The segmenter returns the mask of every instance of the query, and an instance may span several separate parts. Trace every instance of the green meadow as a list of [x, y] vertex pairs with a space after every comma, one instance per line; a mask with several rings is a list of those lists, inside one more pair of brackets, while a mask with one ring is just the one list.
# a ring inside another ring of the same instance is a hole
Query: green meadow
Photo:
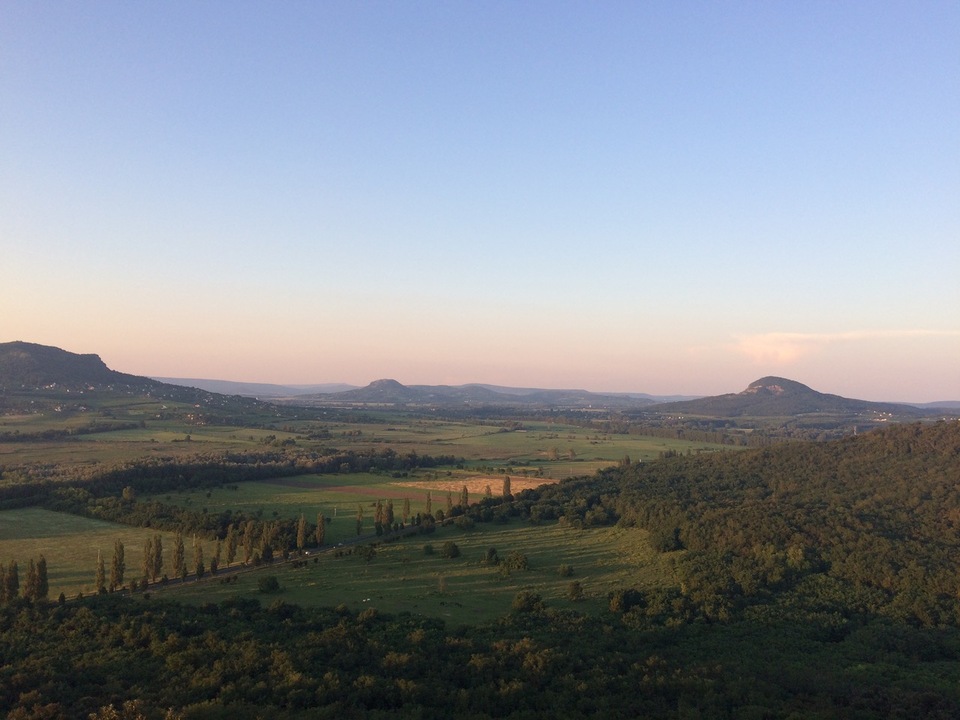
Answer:
[[[141, 577], [142, 547], [148, 538], [152, 538], [158, 533], [151, 529], [131, 527], [37, 508], [26, 508], [0, 512], [0, 562], [7, 566], [16, 559], [22, 583], [30, 559], [36, 560], [43, 554], [48, 564], [49, 598], [56, 599], [61, 592], [71, 599], [79, 592], [87, 594], [93, 591], [98, 551], [102, 554], [108, 578], [116, 540], [123, 543], [126, 569], [125, 583]], [[174, 534], [161, 532], [167, 563], [172, 552]], [[205, 553], [212, 551], [212, 543], [205, 543]], [[192, 558], [192, 545], [188, 544], [188, 557]]]
[[[478, 524], [468, 531], [448, 526], [428, 535], [416, 535], [377, 546], [373, 559], [365, 560], [355, 547], [334, 548], [306, 558], [306, 565], [298, 568], [289, 563], [245, 571], [229, 581], [218, 578], [167, 588], [163, 593], [191, 603], [219, 602], [234, 597], [254, 597], [266, 605], [277, 600], [305, 606], [345, 606], [355, 611], [370, 608], [389, 613], [407, 612], [443, 618], [456, 625], [490, 621], [509, 611], [515, 595], [524, 590], [539, 594], [549, 607], [597, 613], [608, 607], [608, 593], [624, 587], [647, 588], [672, 585], [672, 557], [653, 553], [641, 532], [607, 528], [580, 530], [555, 524], [537, 525], [515, 522], [507, 525]], [[526, 556], [530, 569], [506, 571], [500, 565], [483, 562], [492, 547], [502, 560], [515, 551]], [[262, 577], [275, 575], [281, 588], [277, 593], [262, 593], [257, 587]], [[449, 541], [457, 545], [461, 556], [449, 559], [442, 556], [443, 544]], [[572, 600], [569, 592], [573, 581], [581, 584], [583, 599]], [[424, 551], [426, 545], [433, 546], [432, 555]], [[570, 574], [560, 573], [565, 564]]]

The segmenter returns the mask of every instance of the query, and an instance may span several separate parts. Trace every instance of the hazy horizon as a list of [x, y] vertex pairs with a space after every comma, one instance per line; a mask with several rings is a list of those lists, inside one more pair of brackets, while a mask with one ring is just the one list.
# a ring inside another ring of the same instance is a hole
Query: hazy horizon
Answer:
[[739, 391], [763, 376], [783, 376], [827, 393], [868, 400], [918, 403], [960, 399], [960, 52], [960, 5], [950, 2], [835, 4], [655, 2], [405, 3], [35, 3], [15, 1], [0, 4], [0, 197], [0, 336], [98, 355], [113, 369], [144, 376], [216, 378], [289, 385], [393, 378], [405, 384], [492, 385], [706, 396]]

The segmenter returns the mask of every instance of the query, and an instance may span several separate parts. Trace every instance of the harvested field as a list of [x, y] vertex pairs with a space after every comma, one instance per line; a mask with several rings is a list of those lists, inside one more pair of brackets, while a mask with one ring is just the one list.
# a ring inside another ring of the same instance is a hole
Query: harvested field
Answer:
[[[442, 480], [395, 482], [390, 484], [400, 487], [404, 487], [424, 491], [441, 491], [460, 492], [465, 485], [470, 496], [479, 497], [484, 493], [487, 486], [489, 486], [493, 495], [498, 496], [502, 494], [503, 482], [503, 476], [473, 477], [463, 479], [454, 479], [446, 478]], [[527, 478], [511, 476], [511, 491], [514, 493], [548, 484], [555, 484], [556, 480], [541, 478]]]

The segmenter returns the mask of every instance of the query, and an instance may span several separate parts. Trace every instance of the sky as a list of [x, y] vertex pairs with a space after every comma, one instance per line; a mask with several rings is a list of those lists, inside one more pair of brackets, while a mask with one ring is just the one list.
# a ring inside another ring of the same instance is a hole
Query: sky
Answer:
[[110, 368], [139, 375], [280, 383], [367, 383], [387, 376], [406, 384], [490, 383], [515, 386], [698, 395], [738, 392], [760, 377], [776, 374], [846, 398], [916, 402], [960, 400], [960, 2], [944, 2], [564, 2], [373, 2], [57, 2], [9, 0], [0, 4], [0, 342], [23, 340], [101, 356]]

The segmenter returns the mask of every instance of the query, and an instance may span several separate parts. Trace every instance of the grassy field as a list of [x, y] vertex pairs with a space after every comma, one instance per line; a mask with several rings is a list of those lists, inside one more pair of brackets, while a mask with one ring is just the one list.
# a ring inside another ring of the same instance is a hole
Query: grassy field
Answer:
[[[448, 491], [456, 504], [461, 488], [467, 486], [472, 502], [482, 497], [487, 486], [495, 497], [501, 494], [504, 475], [510, 475], [513, 492], [573, 476], [589, 475], [628, 456], [635, 461], [654, 458], [665, 451], [686, 452], [714, 451], [724, 446], [639, 436], [601, 433], [591, 429], [548, 422], [492, 423], [415, 418], [385, 411], [361, 413], [368, 421], [302, 419], [294, 407], [254, 418], [259, 428], [185, 423], [193, 406], [180, 406], [178, 419], [168, 417], [174, 405], [132, 397], [83, 398], [90, 410], [77, 411], [77, 398], [64, 395], [49, 402], [73, 403], [71, 412], [9, 413], [0, 417], [0, 432], [31, 434], [30, 440], [0, 443], [0, 482], [16, 482], [18, 467], [42, 467], [46, 478], [81, 466], [88, 475], [103, 467], [144, 458], [189, 458], [218, 452], [270, 450], [289, 442], [294, 450], [323, 453], [329, 449], [364, 451], [392, 449], [399, 454], [448, 455], [463, 460], [455, 465], [413, 470], [398, 478], [388, 474], [303, 475], [208, 490], [157, 495], [155, 499], [196, 510], [257, 512], [262, 519], [304, 517], [313, 522], [320, 511], [328, 518], [327, 539], [333, 543], [355, 538], [358, 505], [364, 508], [364, 531], [372, 532], [375, 501], [393, 501], [396, 519], [401, 521], [404, 500], [409, 498], [411, 515], [425, 511], [426, 493], [431, 492], [433, 511], [445, 508]], [[139, 576], [142, 543], [155, 532], [28, 508], [0, 512], [0, 562], [18, 561], [22, 573], [29, 560], [43, 554], [48, 562], [51, 597], [91, 591], [98, 548], [109, 566], [115, 540], [125, 543], [128, 581]], [[497, 613], [520, 586], [516, 578], [504, 578], [488, 568], [424, 557], [407, 542], [387, 548], [370, 566], [359, 566], [352, 557], [322, 562], [325, 568], [343, 568], [337, 587], [352, 587], [345, 579], [353, 571], [359, 578], [376, 579], [375, 566], [395, 574], [394, 585], [416, 590], [396, 599], [404, 609], [430, 608], [432, 613], [460, 606], [483, 613], [469, 597], [496, 597]], [[537, 528], [511, 528], [523, 538], [483, 539], [492, 528], [480, 528], [464, 538], [465, 549], [477, 556], [487, 548], [469, 545], [474, 541], [498, 546], [528, 545], [531, 555], [553, 552], [558, 557], [539, 557], [525, 580], [541, 588], [555, 602], [562, 602], [569, 579], [549, 578], [548, 567], [559, 566], [563, 552], [577, 556], [570, 532]], [[136, 423], [122, 430], [81, 434], [42, 442], [34, 433], [57, 429], [73, 431], [96, 424]], [[298, 599], [310, 599], [315, 591], [302, 589], [291, 578], [284, 581]], [[436, 590], [442, 568], [460, 568], [446, 577], [446, 592]], [[373, 586], [362, 581], [354, 595], [372, 598]], [[594, 566], [588, 543], [577, 566]], [[172, 548], [172, 534], [164, 537], [168, 557]], [[550, 542], [535, 541], [536, 534], [547, 532]], [[403, 566], [417, 565], [417, 572], [402, 573]], [[207, 559], [212, 556], [212, 542], [203, 548]], [[597, 538], [601, 530], [580, 537]], [[322, 593], [324, 603], [337, 599]]]
[[322, 451], [328, 448], [363, 451], [390, 447], [402, 454], [412, 451], [422, 455], [450, 455], [465, 459], [465, 468], [481, 472], [495, 472], [501, 468], [559, 479], [574, 474], [588, 474], [629, 454], [633, 460], [651, 459], [666, 451], [691, 452], [719, 449], [724, 446], [631, 435], [605, 434], [586, 428], [543, 422], [526, 422], [521, 429], [508, 430], [498, 425], [412, 418], [399, 415], [383, 415], [374, 422], [332, 422], [276, 419], [262, 427], [198, 425], [156, 417], [160, 407], [131, 399], [125, 407], [117, 400], [109, 410], [61, 417], [56, 413], [0, 416], [0, 432], [29, 434], [47, 430], [71, 430], [97, 423], [138, 422], [140, 427], [78, 435], [54, 441], [0, 442], [0, 465], [12, 466], [34, 463], [84, 464], [125, 462], [152, 455], [182, 456], [203, 452], [268, 449], [272, 443], [290, 442], [305, 450]]
[[[142, 549], [146, 540], [157, 534], [155, 530], [131, 527], [35, 508], [26, 508], [0, 512], [0, 562], [8, 566], [13, 559], [18, 562], [21, 585], [24, 579], [28, 560], [45, 556], [48, 566], [49, 598], [56, 599], [62, 591], [68, 597], [74, 597], [79, 592], [87, 594], [93, 591], [98, 551], [102, 553], [108, 579], [115, 541], [123, 542], [126, 568], [125, 583], [140, 576]], [[163, 539], [165, 561], [169, 562], [174, 542], [173, 533], [160, 533]], [[205, 558], [212, 552], [212, 543], [205, 543]], [[188, 564], [192, 558], [192, 545], [187, 541]]]
[[[278, 599], [305, 606], [334, 606], [343, 604], [355, 611], [370, 607], [386, 613], [408, 612], [443, 618], [457, 625], [492, 620], [508, 611], [515, 594], [526, 589], [540, 594], [548, 606], [596, 613], [608, 607], [608, 592], [625, 587], [648, 588], [673, 584], [671, 557], [652, 552], [642, 531], [608, 528], [577, 530], [555, 524], [542, 526], [514, 523], [507, 525], [479, 524], [469, 531], [446, 527], [431, 535], [419, 535], [379, 546], [373, 559], [365, 562], [359, 554], [333, 550], [309, 558], [306, 567], [278, 566], [262, 568], [241, 574], [235, 582], [206, 581], [162, 590], [163, 594], [194, 603], [218, 602], [231, 597], [255, 597], [268, 604]], [[527, 556], [530, 569], [506, 573], [481, 561], [492, 546], [502, 559], [515, 550]], [[276, 575], [283, 590], [267, 595], [258, 591], [258, 580], [265, 575]], [[446, 541], [454, 541], [462, 553], [457, 559], [445, 559], [439, 552]], [[577, 602], [569, 599], [570, 583], [580, 581], [585, 597]], [[572, 567], [572, 575], [562, 576], [559, 568], [565, 564]], [[433, 555], [423, 552], [428, 543], [434, 547]]]

